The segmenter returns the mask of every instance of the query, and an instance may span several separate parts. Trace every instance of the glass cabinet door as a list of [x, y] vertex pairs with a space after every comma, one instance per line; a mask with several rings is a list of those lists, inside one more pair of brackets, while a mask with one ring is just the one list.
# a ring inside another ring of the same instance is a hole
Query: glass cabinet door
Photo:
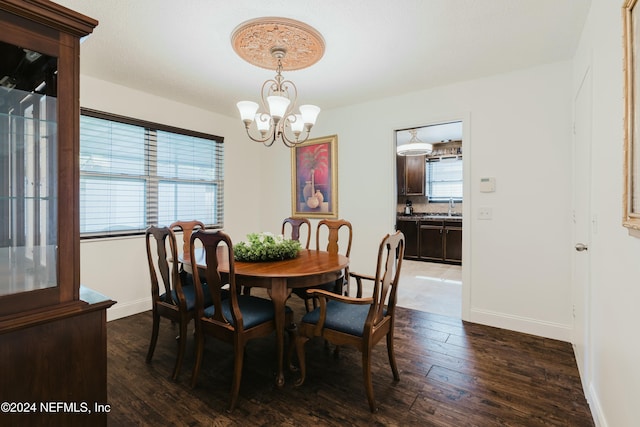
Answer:
[[57, 83], [58, 59], [54, 57], [22, 47], [0, 41], [0, 296], [54, 287], [58, 286], [58, 156]]

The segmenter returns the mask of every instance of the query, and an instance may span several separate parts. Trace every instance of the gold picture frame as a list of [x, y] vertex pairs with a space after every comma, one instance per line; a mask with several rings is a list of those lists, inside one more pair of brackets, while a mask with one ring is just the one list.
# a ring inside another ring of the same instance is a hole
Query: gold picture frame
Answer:
[[638, 59], [640, 55], [640, 30], [638, 10], [635, 6], [638, 0], [625, 0], [623, 7], [624, 64], [624, 168], [623, 215], [623, 226], [633, 230], [640, 230], [640, 133], [638, 129], [640, 122], [640, 108], [636, 105], [639, 98], [640, 66]]
[[295, 146], [291, 150], [292, 189], [291, 193], [292, 209], [292, 216], [296, 217], [319, 218], [338, 218], [337, 151], [337, 134], [308, 140], [304, 143]]

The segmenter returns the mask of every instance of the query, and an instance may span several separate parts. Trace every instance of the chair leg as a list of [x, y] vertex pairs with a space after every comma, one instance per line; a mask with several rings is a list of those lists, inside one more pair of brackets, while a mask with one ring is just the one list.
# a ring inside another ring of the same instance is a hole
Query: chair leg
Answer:
[[305, 344], [309, 339], [309, 337], [297, 335], [295, 342], [297, 355], [299, 363], [300, 377], [294, 384], [296, 386], [300, 386], [304, 383], [306, 376], [306, 371], [305, 348]]
[[288, 333], [289, 338], [288, 355], [287, 354], [288, 360], [289, 369], [291, 372], [295, 372], [299, 369], [294, 365], [293, 360], [293, 353], [295, 349], [295, 345], [297, 336], [297, 326], [294, 322], [290, 322], [286, 329]]
[[399, 382], [399, 372], [397, 367], [394, 350], [394, 342], [393, 327], [387, 335], [387, 346], [389, 361], [392, 371], [394, 380]]
[[156, 345], [158, 337], [159, 329], [160, 316], [154, 310], [153, 317], [152, 334], [146, 358], [146, 363], [150, 363], [152, 359]]
[[201, 365], [204, 346], [204, 338], [203, 334], [199, 331], [196, 325], [195, 344], [195, 359], [194, 366], [192, 371], [191, 386], [193, 389], [196, 385], [198, 376]]
[[177, 356], [172, 377], [174, 381], [178, 379], [185, 351], [186, 351], [187, 333], [187, 329], [188, 321], [183, 319], [180, 323], [180, 334], [178, 340], [178, 352]]
[[[314, 298], [306, 298], [304, 299], [305, 309], [307, 313], [311, 311], [316, 308], [315, 305], [316, 305], [315, 300]], [[309, 304], [309, 301], [312, 301], [313, 305], [313, 309]]]
[[230, 407], [229, 405], [228, 412], [232, 412], [235, 407], [239, 393], [240, 385], [241, 381], [243, 364], [244, 356], [244, 350], [245, 344], [243, 341], [242, 343], [238, 342], [236, 337], [236, 341], [234, 344], [234, 371], [232, 383], [231, 396]]
[[367, 396], [371, 412], [373, 413], [377, 412], [377, 408], [375, 403], [373, 389], [371, 374], [370, 357], [369, 350], [365, 348], [362, 354], [362, 360], [364, 381], [365, 389]]

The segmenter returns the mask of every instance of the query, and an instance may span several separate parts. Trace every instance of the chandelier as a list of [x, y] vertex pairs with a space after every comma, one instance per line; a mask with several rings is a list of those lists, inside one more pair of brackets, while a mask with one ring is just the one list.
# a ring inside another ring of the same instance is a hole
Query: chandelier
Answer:
[[409, 129], [408, 131], [411, 135], [410, 139], [407, 143], [397, 146], [397, 155], [404, 156], [414, 156], [425, 155], [430, 154], [433, 150], [433, 145], [429, 143], [425, 143], [421, 141], [417, 138], [417, 129]]
[[301, 105], [296, 112], [298, 92], [296, 85], [290, 80], [286, 80], [282, 75], [282, 70], [295, 70], [307, 67], [318, 61], [324, 53], [324, 40], [316, 30], [306, 24], [286, 18], [258, 18], [244, 23], [237, 27], [232, 34], [232, 42], [234, 49], [239, 56], [254, 65], [268, 69], [275, 69], [276, 73], [275, 77], [264, 82], [260, 93], [261, 105], [252, 101], [241, 101], [236, 103], [248, 136], [254, 141], [270, 146], [277, 140], [281, 140], [287, 147], [293, 147], [308, 140], [311, 130], [321, 109], [314, 105]]

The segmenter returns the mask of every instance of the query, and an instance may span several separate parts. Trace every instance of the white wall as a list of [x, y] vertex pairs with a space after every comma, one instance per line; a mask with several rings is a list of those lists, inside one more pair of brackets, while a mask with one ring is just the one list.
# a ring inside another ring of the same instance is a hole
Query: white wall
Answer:
[[638, 362], [640, 355], [640, 344], [637, 338], [640, 315], [637, 307], [640, 300], [640, 239], [629, 236], [622, 224], [623, 156], [623, 65], [621, 3], [607, 0], [592, 0], [591, 10], [576, 57], [574, 87], [586, 63], [591, 65], [593, 82], [592, 93], [593, 101], [591, 130], [592, 134], [592, 173], [591, 210], [593, 222], [590, 246], [591, 274], [590, 288], [583, 291], [590, 294], [590, 311], [587, 323], [589, 338], [585, 356], [588, 366], [582, 383], [598, 426], [637, 426], [640, 419], [640, 369]]

